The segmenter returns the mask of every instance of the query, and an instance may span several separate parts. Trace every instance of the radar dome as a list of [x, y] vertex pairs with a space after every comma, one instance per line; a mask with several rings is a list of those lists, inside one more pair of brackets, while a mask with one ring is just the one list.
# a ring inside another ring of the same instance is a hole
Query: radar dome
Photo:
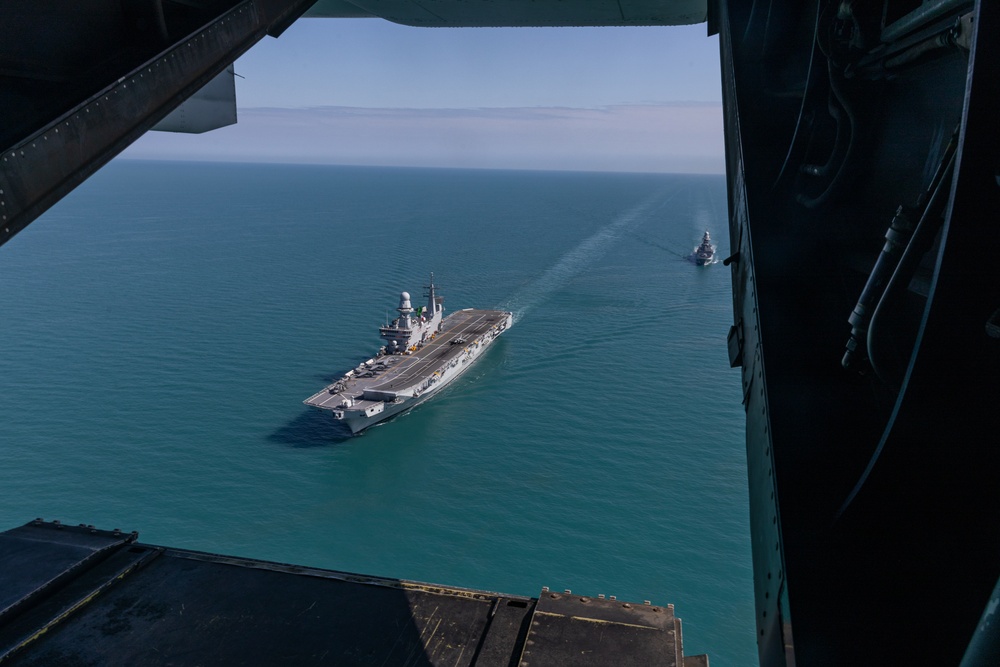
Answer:
[[410, 297], [409, 293], [404, 291], [405, 292], [401, 292], [399, 305], [397, 309], [405, 314], [410, 311], [412, 311], [412, 307], [410, 301]]

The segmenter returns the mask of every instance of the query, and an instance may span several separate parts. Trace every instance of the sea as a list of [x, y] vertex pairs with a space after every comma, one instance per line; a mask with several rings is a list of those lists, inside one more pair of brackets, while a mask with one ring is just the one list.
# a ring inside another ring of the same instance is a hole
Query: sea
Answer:
[[[535, 597], [542, 587], [671, 605], [682, 619], [685, 654], [708, 653], [713, 667], [756, 665], [746, 463], [739, 371], [729, 368], [726, 339], [732, 319], [731, 273], [721, 263], [696, 267], [689, 255], [708, 229], [722, 258], [728, 255], [726, 185], [722, 176], [163, 162], [116, 160], [102, 169], [0, 250], [0, 530], [38, 518], [139, 531], [142, 542]], [[378, 351], [378, 331], [406, 289], [418, 303], [432, 271], [447, 311], [469, 307], [510, 309], [516, 322], [470, 370], [427, 403], [353, 437], [303, 400]]]

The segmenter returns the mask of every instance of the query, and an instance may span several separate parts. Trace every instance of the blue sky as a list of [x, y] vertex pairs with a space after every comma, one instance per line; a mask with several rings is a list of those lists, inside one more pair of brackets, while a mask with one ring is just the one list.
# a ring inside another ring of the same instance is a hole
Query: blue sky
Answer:
[[203, 135], [148, 134], [125, 153], [132, 158], [202, 159], [348, 164], [722, 173], [723, 169], [721, 98], [717, 37], [707, 37], [705, 24], [675, 27], [483, 29], [408, 28], [377, 19], [300, 19], [278, 39], [266, 38], [236, 62], [239, 124]]

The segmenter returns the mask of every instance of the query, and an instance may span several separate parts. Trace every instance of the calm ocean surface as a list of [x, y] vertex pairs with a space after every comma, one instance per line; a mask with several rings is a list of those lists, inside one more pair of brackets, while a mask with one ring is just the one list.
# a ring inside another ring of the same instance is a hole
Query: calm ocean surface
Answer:
[[[544, 586], [677, 606], [688, 654], [708, 652], [714, 667], [756, 664], [743, 422], [738, 370], [729, 369], [725, 338], [732, 317], [729, 269], [695, 266], [685, 259], [707, 228], [727, 256], [725, 180], [716, 176], [518, 172], [117, 161], [108, 166], [0, 250], [0, 529], [12, 528], [36, 517], [139, 531], [144, 542], [533, 596]], [[418, 295], [433, 270], [447, 309], [504, 307], [515, 311], [516, 323], [469, 372], [433, 400], [356, 438], [345, 438], [325, 413], [307, 410], [301, 401], [378, 349], [377, 329], [404, 289]]]

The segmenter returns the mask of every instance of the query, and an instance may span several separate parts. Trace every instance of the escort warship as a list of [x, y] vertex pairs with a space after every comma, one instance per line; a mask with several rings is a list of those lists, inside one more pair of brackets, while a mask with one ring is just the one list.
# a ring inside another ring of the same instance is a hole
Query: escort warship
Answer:
[[695, 248], [692, 255], [696, 264], [700, 266], [710, 264], [714, 261], [715, 247], [712, 243], [709, 232], [705, 231], [701, 244]]
[[336, 381], [303, 402], [308, 405], [331, 412], [334, 419], [342, 421], [356, 434], [377, 423], [422, 403], [463, 374], [501, 334], [513, 324], [512, 312], [493, 310], [463, 309], [443, 318], [443, 298], [437, 294], [432, 275], [427, 290], [427, 305], [416, 309], [412, 308], [409, 292], [400, 293], [397, 318], [379, 329], [380, 335], [385, 344], [375, 356], [363, 362]]

